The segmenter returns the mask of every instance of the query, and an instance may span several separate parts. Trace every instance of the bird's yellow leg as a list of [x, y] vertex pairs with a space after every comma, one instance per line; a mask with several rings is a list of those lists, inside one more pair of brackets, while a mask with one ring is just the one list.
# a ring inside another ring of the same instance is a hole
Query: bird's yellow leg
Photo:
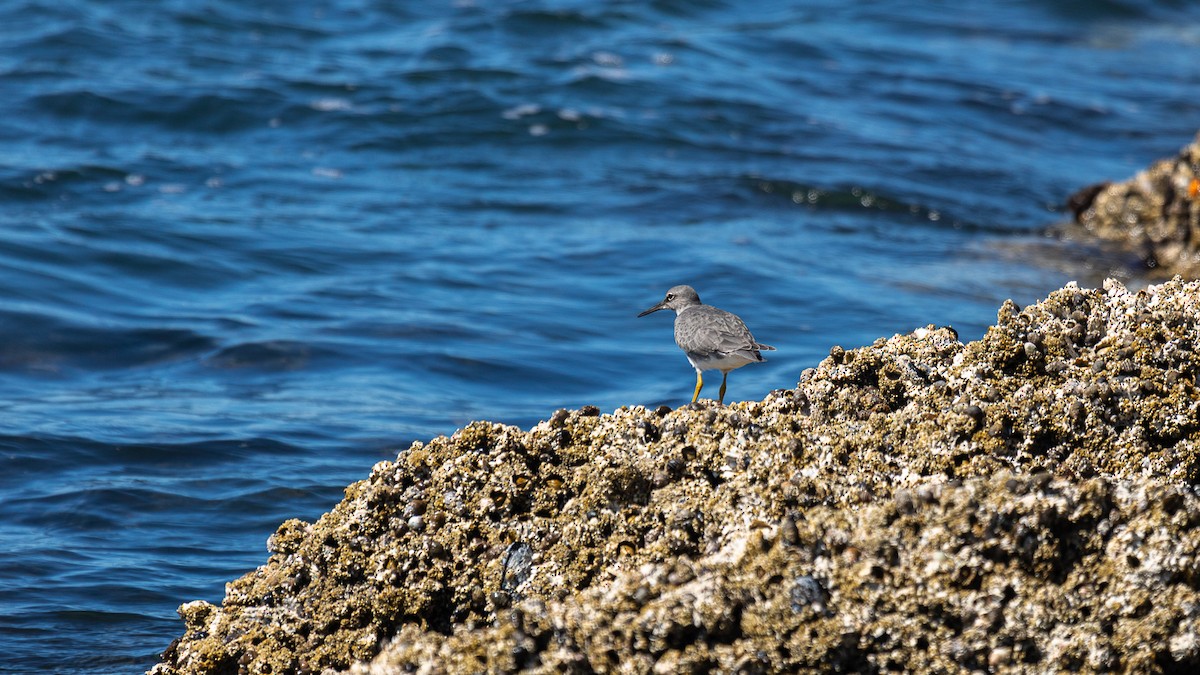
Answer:
[[697, 370], [697, 378], [696, 385], [693, 396], [692, 403], [696, 403], [700, 392], [702, 388], [703, 384], [702, 375], [700, 370]]
[[719, 404], [723, 405], [723, 398], [726, 392], [726, 379], [729, 371], [723, 371], [723, 378], [721, 387], [719, 391]]

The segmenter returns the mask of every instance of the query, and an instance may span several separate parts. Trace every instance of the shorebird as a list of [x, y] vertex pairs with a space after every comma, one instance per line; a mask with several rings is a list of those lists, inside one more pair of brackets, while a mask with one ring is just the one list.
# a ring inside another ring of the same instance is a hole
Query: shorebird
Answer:
[[696, 402], [703, 385], [702, 370], [720, 370], [723, 374], [718, 403], [723, 404], [728, 372], [751, 363], [765, 361], [759, 350], [774, 351], [774, 347], [756, 342], [749, 330], [738, 316], [710, 305], [702, 304], [696, 291], [688, 285], [678, 285], [669, 290], [661, 302], [638, 315], [642, 317], [663, 309], [675, 310], [674, 336], [676, 343], [684, 352], [697, 374], [697, 378], [692, 403]]

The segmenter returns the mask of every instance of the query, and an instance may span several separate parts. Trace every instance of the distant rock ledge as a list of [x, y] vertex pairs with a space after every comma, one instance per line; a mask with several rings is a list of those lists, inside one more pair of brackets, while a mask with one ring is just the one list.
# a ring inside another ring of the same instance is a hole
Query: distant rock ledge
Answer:
[[287, 520], [270, 539], [267, 564], [229, 584], [221, 607], [198, 601], [180, 607], [187, 629], [150, 673], [270, 673], [681, 672], [1059, 671], [1198, 672], [1200, 662], [1200, 284], [1177, 279], [1136, 293], [1110, 281], [1102, 291], [1068, 286], [1025, 310], [1007, 302], [982, 340], [963, 345], [952, 329], [928, 327], [853, 350], [836, 349], [791, 390], [773, 392], [760, 402], [647, 409], [560, 411], [528, 431], [482, 421], [408, 449], [346, 489], [346, 499], [315, 523]]
[[1077, 222], [1098, 239], [1116, 243], [1126, 250], [1138, 256], [1147, 268], [1165, 277], [1178, 274], [1188, 278], [1200, 278], [1200, 135], [1174, 157], [1158, 161], [1129, 180], [1115, 183], [1100, 183], [1080, 190], [1067, 201]]

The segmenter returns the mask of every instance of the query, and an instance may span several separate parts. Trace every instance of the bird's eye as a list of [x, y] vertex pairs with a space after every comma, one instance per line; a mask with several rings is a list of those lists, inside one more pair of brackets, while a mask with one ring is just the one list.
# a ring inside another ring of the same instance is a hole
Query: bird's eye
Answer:
[[670, 301], [671, 300], [674, 298], [674, 294], [668, 293], [666, 296], [666, 300]]

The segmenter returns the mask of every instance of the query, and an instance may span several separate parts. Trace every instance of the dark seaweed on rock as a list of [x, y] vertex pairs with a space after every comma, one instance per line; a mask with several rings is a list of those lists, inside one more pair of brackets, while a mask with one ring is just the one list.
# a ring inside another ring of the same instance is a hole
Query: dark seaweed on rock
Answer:
[[1111, 281], [1102, 291], [1067, 287], [1025, 310], [1007, 302], [983, 339], [963, 345], [951, 329], [928, 327], [854, 350], [835, 349], [792, 390], [772, 392], [764, 401], [663, 410], [561, 411], [529, 431], [481, 422], [408, 449], [347, 489], [346, 499], [315, 524], [287, 521], [271, 539], [268, 563], [230, 584], [221, 607], [195, 601], [180, 608], [187, 629], [153, 673], [480, 672], [704, 672], [1037, 670], [1188, 672], [1200, 667], [1200, 356], [1200, 284], [1176, 280], [1134, 294]]

